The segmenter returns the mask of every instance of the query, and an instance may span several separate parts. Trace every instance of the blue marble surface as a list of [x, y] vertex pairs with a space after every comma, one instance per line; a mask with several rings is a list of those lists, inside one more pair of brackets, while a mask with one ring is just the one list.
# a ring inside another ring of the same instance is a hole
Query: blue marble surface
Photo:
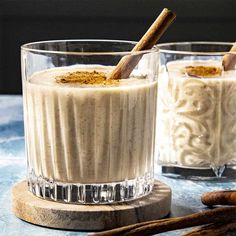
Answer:
[[[11, 204], [10, 200], [11, 188], [15, 183], [25, 178], [26, 174], [26, 160], [24, 152], [24, 136], [23, 121], [22, 98], [21, 96], [5, 96], [1, 95], [0, 98], [0, 236], [24, 236], [28, 235], [37, 236], [84, 236], [88, 233], [70, 231], [56, 230], [45, 228], [27, 223], [16, 218], [11, 212]], [[159, 175], [157, 170], [156, 177], [170, 186], [173, 192], [171, 216], [180, 216], [204, 210], [205, 208], [200, 201], [200, 197], [203, 192], [221, 189], [236, 189], [236, 182], [207, 182], [184, 180], [178, 180], [164, 177]], [[160, 234], [162, 236], [171, 236], [180, 235], [187, 230], [181, 230]], [[229, 235], [236, 235], [236, 233], [232, 233]]]

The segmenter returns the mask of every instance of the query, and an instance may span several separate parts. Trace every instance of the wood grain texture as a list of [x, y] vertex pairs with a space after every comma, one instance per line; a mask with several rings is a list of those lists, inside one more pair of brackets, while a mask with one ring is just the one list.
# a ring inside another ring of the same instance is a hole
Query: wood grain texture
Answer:
[[132, 201], [117, 204], [105, 205], [78, 205], [59, 203], [38, 198], [28, 191], [27, 185], [27, 181], [22, 181], [14, 186], [12, 190], [12, 211], [17, 217], [28, 222], [39, 225], [49, 227], [62, 229], [85, 230], [104, 230], [150, 220], [159, 219], [165, 217], [170, 212], [171, 200], [171, 189], [166, 185], [156, 180], [152, 193], [145, 197]]

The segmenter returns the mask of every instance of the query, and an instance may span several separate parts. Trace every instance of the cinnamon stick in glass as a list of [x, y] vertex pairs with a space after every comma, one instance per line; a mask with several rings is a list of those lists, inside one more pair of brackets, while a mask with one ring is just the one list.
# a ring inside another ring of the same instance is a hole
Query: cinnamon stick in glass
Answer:
[[222, 64], [225, 71], [232, 70], [235, 68], [236, 60], [236, 41], [233, 46], [229, 52], [230, 53], [225, 54], [223, 58]]
[[[151, 49], [157, 42], [172, 23], [176, 17], [176, 15], [172, 12], [166, 8], [164, 8], [160, 15], [157, 18], [148, 30], [143, 36], [133, 49], [131, 52], [137, 52], [139, 51]], [[108, 79], [119, 79], [128, 78], [130, 74], [141, 58], [141, 56], [137, 54], [137, 55], [128, 56], [124, 56], [119, 62], [117, 65], [108, 77]]]

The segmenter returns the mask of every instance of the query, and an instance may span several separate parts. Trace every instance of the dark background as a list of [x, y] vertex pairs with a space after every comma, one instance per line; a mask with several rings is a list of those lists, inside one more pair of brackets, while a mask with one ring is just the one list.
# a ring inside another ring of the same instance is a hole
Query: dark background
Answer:
[[214, 41], [236, 41], [236, 0], [0, 0], [0, 94], [21, 94], [20, 50], [20, 45], [32, 41], [55, 39], [78, 39], [82, 38], [139, 40], [140, 38], [165, 6], [177, 13], [177, 19], [162, 39], [161, 42], [179, 41], [197, 41], [201, 40]]

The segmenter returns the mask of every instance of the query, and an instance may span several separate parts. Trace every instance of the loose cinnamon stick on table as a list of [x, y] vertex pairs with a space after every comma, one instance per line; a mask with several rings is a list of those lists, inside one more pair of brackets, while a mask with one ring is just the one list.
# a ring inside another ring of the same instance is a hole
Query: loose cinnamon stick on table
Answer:
[[232, 221], [228, 223], [227, 223], [209, 224], [211, 225], [204, 226], [197, 229], [191, 231], [182, 235], [183, 236], [203, 236], [201, 235], [208, 236], [220, 236], [225, 235], [225, 233], [235, 230], [236, 230], [236, 221]]
[[236, 41], [233, 46], [229, 52], [230, 53], [225, 54], [223, 58], [222, 64], [225, 71], [231, 70], [235, 68], [236, 60]]
[[218, 208], [197, 213], [181, 217], [171, 218], [162, 220], [158, 220], [144, 223], [137, 224], [136, 223], [132, 229], [132, 225], [110, 230], [97, 233], [92, 233], [88, 235], [92, 236], [140, 236], [140, 235], [144, 236], [148, 236], [156, 234], [190, 227], [203, 225], [207, 224], [218, 223], [226, 223], [231, 221], [236, 220], [236, 207], [225, 207], [223, 208]]
[[[174, 20], [176, 17], [176, 15], [166, 8], [165, 8], [157, 18], [148, 30], [143, 36], [133, 49], [131, 52], [135, 52], [138, 51], [151, 49], [157, 42], [171, 24]], [[108, 77], [108, 79], [117, 79], [128, 78], [130, 74], [141, 58], [143, 54], [137, 55], [139, 54], [136, 55], [124, 56], [117, 65]]]
[[219, 191], [207, 192], [202, 195], [201, 200], [203, 204], [208, 206], [221, 205], [236, 205], [236, 191], [234, 190], [227, 190], [225, 191]]

